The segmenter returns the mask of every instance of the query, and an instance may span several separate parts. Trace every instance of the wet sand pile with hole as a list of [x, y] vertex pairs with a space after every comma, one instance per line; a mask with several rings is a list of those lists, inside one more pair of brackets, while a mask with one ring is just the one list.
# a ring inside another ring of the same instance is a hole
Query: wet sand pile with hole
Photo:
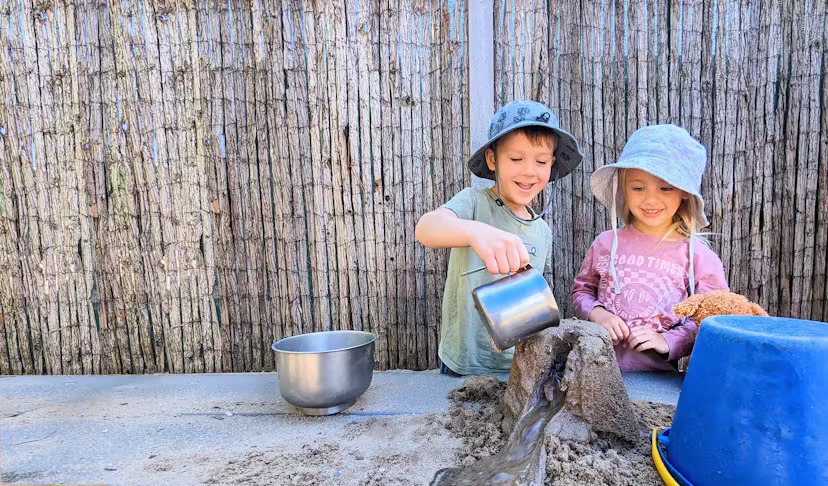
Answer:
[[[597, 432], [595, 436], [585, 441], [574, 438], [561, 438], [553, 433], [553, 423], [548, 426], [544, 441], [546, 452], [545, 476], [541, 483], [549, 486], [662, 485], [651, 459], [648, 431], [653, 427], [666, 427], [670, 425], [675, 406], [642, 401], [632, 401], [632, 410], [641, 426], [641, 436], [630, 442], [608, 433]], [[503, 429], [505, 418], [502, 398], [507, 385], [491, 376], [469, 377], [463, 385], [451, 393], [452, 405], [447, 413], [448, 420], [445, 425], [455, 437], [460, 438], [461, 444], [457, 451], [455, 461], [457, 467], [467, 467], [479, 460], [497, 453], [504, 445], [508, 434]]]

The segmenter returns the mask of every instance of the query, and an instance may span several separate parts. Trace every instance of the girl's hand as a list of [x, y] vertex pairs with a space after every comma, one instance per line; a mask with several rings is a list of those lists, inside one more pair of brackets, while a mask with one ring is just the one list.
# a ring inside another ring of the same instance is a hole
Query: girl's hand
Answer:
[[626, 341], [630, 333], [630, 330], [625, 321], [616, 315], [608, 311], [603, 306], [597, 306], [589, 313], [589, 320], [598, 324], [605, 328], [609, 333], [612, 339], [613, 345], [617, 345]]
[[629, 335], [625, 342], [626, 346], [635, 350], [641, 352], [651, 349], [662, 354], [669, 354], [669, 346], [665, 338], [658, 332], [647, 326], [637, 326], [630, 330]]
[[505, 274], [512, 273], [529, 264], [529, 255], [523, 240], [516, 235], [482, 223], [475, 227], [470, 239], [470, 246], [483, 261], [491, 274]]

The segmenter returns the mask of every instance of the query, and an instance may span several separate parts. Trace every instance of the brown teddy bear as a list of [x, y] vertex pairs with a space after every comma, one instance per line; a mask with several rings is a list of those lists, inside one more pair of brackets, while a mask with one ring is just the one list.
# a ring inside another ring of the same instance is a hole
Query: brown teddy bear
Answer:
[[701, 323], [703, 319], [709, 316], [726, 314], [743, 315], [768, 316], [767, 312], [759, 305], [751, 302], [744, 296], [728, 291], [714, 291], [709, 293], [692, 295], [674, 306], [673, 310], [677, 317], [692, 317], [697, 324]]
[[[737, 315], [769, 316], [767, 312], [759, 305], [751, 302], [745, 296], [727, 291], [714, 291], [709, 293], [692, 295], [674, 306], [673, 311], [678, 317], [692, 317], [697, 325], [700, 325], [704, 318], [709, 316], [726, 314]], [[678, 359], [678, 369], [681, 373], [686, 372], [689, 361], [689, 356]]]

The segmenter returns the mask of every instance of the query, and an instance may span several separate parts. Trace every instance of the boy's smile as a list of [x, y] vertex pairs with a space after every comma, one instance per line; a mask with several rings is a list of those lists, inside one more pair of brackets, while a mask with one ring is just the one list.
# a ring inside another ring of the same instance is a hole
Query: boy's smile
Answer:
[[686, 193], [676, 188], [650, 173], [637, 169], [627, 169], [625, 174], [624, 193], [626, 203], [634, 217], [633, 225], [641, 232], [661, 238], [673, 222], [673, 217], [678, 210], [682, 200], [687, 197]]
[[490, 149], [486, 151], [487, 166], [493, 171], [497, 163], [497, 174], [501, 199], [519, 216], [529, 219], [530, 215], [526, 207], [543, 189], [549, 181], [552, 166], [555, 161], [554, 154], [555, 146], [554, 135], [544, 139], [536, 145], [522, 131], [516, 131], [503, 136], [496, 143], [496, 154]]

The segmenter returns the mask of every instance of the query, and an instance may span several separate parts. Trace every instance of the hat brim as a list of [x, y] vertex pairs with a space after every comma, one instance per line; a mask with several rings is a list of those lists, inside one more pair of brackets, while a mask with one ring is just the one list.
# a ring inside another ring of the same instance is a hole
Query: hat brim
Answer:
[[707, 227], [709, 223], [704, 211], [704, 203], [703, 199], [695, 187], [689, 187], [686, 181], [676, 180], [660, 171], [658, 162], [651, 158], [645, 157], [635, 157], [597, 168], [590, 177], [590, 184], [593, 194], [598, 201], [606, 207], [611, 208], [614, 195], [616, 208], [620, 208], [623, 201], [621, 193], [623, 189], [619, 187], [618, 194], [613, 195], [612, 180], [618, 169], [639, 169], [658, 177], [673, 186], [696, 198], [699, 204], [701, 215], [700, 227]]
[[493, 142], [516, 129], [531, 126], [538, 126], [552, 130], [557, 138], [557, 144], [554, 152], [555, 160], [554, 178], [550, 178], [550, 182], [562, 178], [578, 166], [583, 159], [583, 155], [574, 137], [568, 132], [562, 129], [552, 128], [545, 124], [532, 120], [528, 120], [513, 125], [492, 137], [477, 150], [468, 160], [468, 166], [471, 172], [479, 177], [495, 181], [495, 172], [488, 167], [485, 157], [485, 152]]

